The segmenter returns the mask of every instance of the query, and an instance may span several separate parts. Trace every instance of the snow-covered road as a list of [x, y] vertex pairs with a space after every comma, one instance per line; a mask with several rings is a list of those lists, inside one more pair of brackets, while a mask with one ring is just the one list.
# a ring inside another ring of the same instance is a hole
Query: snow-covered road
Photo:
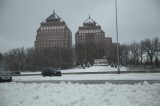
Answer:
[[117, 85], [108, 83], [104, 84], [86, 84], [88, 85], [81, 84], [63, 83], [59, 84], [49, 83], [28, 83], [30, 84], [16, 83], [13, 82], [9, 83], [0, 83], [0, 106], [160, 106], [160, 84], [147, 84], [149, 83], [145, 82], [142, 84], [129, 85], [125, 84], [121, 85], [121, 84]]
[[41, 81], [37, 80], [32, 80], [28, 81], [30, 80], [26, 81], [21, 80], [19, 81], [14, 81], [12, 82], [23, 83], [54, 83], [58, 84], [63, 82], [67, 83], [71, 83], [76, 84], [74, 83], [85, 84], [103, 84], [107, 83], [118, 84], [133, 84], [146, 82], [150, 84], [159, 83], [160, 83], [160, 80], [39, 80]]
[[15, 76], [13, 77], [13, 81], [37, 81], [52, 80], [63, 80], [61, 81], [68, 80], [160, 80], [160, 73], [130, 73], [128, 74], [88, 74], [78, 75], [80, 74], [76, 75], [63, 75], [60, 77], [58, 76], [54, 77], [50, 77], [34, 76]]

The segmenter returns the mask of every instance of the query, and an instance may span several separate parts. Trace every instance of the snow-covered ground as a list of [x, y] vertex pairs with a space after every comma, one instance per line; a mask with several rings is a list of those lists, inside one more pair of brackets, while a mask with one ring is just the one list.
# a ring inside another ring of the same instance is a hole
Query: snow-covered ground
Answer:
[[160, 80], [160, 73], [131, 73], [127, 74], [86, 74], [70, 75], [63, 75], [60, 77], [58, 76], [54, 77], [50, 77], [34, 76], [15, 76], [13, 77], [13, 81], [36, 81], [51, 80]]
[[117, 85], [108, 83], [104, 84], [91, 84], [86, 85], [82, 84], [62, 83], [58, 84], [50, 83], [26, 83], [28, 84], [11, 82], [12, 83], [0, 83], [0, 106], [160, 106], [160, 84], [153, 84], [151, 85], [146, 82], [142, 84], [129, 85], [125, 84], [121, 85]]
[[[75, 68], [71, 69], [61, 70], [62, 73], [68, 73], [73, 72], [71, 73], [82, 72], [100, 72], [113, 71], [117, 71], [117, 68], [116, 68], [109, 66], [91, 66], [91, 67], [83, 69], [81, 68]], [[21, 74], [41, 74], [41, 72], [21, 72]], [[120, 67], [120, 70], [123, 71], [127, 71], [128, 70], [127, 67]]]
[[[64, 83], [63, 81], [68, 80], [160, 80], [160, 73], [130, 73], [128, 74], [73, 74], [75, 75], [67, 74], [63, 75], [63, 73], [61, 77], [42, 77], [41, 75], [37, 76], [13, 76], [13, 81], [18, 81], [19, 83], [14, 82], [8, 83], [0, 83], [0, 106], [160, 106], [160, 83], [149, 84], [147, 82], [130, 85], [124, 84], [113, 84], [109, 83], [103, 84], [92, 84]], [[109, 71], [116, 71], [116, 68], [112, 68], [108, 66], [94, 66], [84, 69], [80, 69], [78, 68], [66, 70], [62, 70], [62, 73], [73, 72], [95, 72], [100, 71], [98, 72]], [[42, 82], [45, 80], [62, 80], [60, 84], [51, 83], [45, 82], [47, 83], [35, 83], [31, 81], [38, 81]], [[41, 72], [24, 72], [23, 74], [38, 74]], [[21, 83], [24, 81], [30, 81], [33, 83]], [[124, 71], [126, 69], [124, 66]]]
[[[77, 68], [65, 70], [62, 70], [63, 73], [74, 72], [100, 72], [113, 71], [117, 71], [117, 68], [116, 68], [109, 66], [91, 66], [91, 67], [83, 69], [81, 68]], [[123, 71], [127, 71], [127, 68], [125, 67], [120, 67], [120, 70]]]
[[35, 72], [25, 71], [26, 72], [21, 72], [19, 73], [23, 75], [28, 74], [41, 74], [41, 72], [39, 71]]

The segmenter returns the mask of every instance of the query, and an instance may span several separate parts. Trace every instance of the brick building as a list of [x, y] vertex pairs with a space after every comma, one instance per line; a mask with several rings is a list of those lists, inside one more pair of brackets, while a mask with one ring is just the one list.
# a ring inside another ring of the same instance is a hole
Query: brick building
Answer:
[[45, 21], [41, 22], [41, 26], [37, 29], [37, 33], [36, 37], [35, 46], [36, 49], [42, 49], [49, 48], [60, 47], [71, 48], [72, 46], [72, 34], [70, 30], [67, 26], [65, 22], [54, 12], [52, 12], [54, 13], [50, 15]]
[[103, 43], [104, 41], [104, 46], [110, 46], [114, 43], [112, 43], [112, 38], [110, 37], [105, 37]]
[[112, 38], [108, 37], [105, 37], [105, 32], [102, 30], [100, 25], [98, 25], [89, 15], [89, 18], [85, 21], [84, 22], [82, 27], [81, 25], [78, 29], [78, 30], [75, 35], [76, 50], [77, 58], [77, 64], [85, 64], [89, 62], [89, 63], [93, 64], [95, 59], [101, 59], [108, 54], [106, 53], [112, 45]]
[[100, 25], [96, 25], [98, 24], [89, 16], [89, 17], [83, 24], [83, 26], [80, 26], [78, 30], [75, 35], [76, 45], [80, 45], [88, 43], [93, 43], [98, 46], [99, 45], [108, 46], [106, 45], [111, 45], [112, 43], [112, 38], [108, 37], [105, 37], [105, 32], [102, 30]]

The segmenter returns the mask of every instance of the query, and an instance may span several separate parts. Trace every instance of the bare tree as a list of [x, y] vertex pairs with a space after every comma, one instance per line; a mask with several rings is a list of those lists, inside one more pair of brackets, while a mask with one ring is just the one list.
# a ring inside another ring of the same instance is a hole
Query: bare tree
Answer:
[[135, 41], [129, 45], [130, 55], [131, 61], [133, 64], [137, 64], [139, 61], [140, 45], [136, 42]]
[[129, 45], [127, 44], [123, 44], [121, 45], [120, 46], [120, 62], [122, 65], [126, 65], [128, 63], [129, 59]]
[[41, 69], [45, 67], [49, 67], [62, 68], [68, 68], [73, 66], [73, 49], [71, 48], [66, 48], [57, 47], [53, 48], [39, 49], [35, 50], [34, 55], [34, 65], [35, 69]]
[[116, 56], [117, 50], [117, 44], [116, 43], [114, 44], [115, 43], [112, 44], [107, 46], [107, 51], [105, 52], [107, 52], [106, 56], [108, 60], [108, 61], [111, 65], [112, 63], [116, 64], [117, 62], [117, 54]]
[[16, 71], [21, 70], [24, 64], [25, 55], [24, 50], [24, 48], [19, 48], [21, 49], [18, 48], [16, 49], [9, 50], [9, 52], [5, 53], [4, 56], [5, 60], [5, 64], [7, 64], [10, 70]]
[[76, 45], [76, 53], [77, 61], [77, 65], [87, 64], [89, 61], [92, 65], [94, 63], [94, 59], [102, 58], [105, 54], [104, 48], [105, 47], [101, 44], [96, 45], [94, 42], [90, 41], [88, 41], [88, 42], [84, 44]]
[[4, 54], [0, 53], [0, 64], [3, 60], [3, 55]]
[[34, 48], [27, 48], [25, 51], [25, 66], [24, 66], [26, 70], [34, 70], [34, 52], [35, 52]]
[[156, 37], [152, 39], [146, 39], [143, 41], [142, 42], [142, 47], [146, 52], [150, 59], [150, 63], [153, 64], [153, 57], [158, 55], [159, 51], [160, 51], [159, 48], [160, 42], [159, 44], [159, 39], [160, 38]]

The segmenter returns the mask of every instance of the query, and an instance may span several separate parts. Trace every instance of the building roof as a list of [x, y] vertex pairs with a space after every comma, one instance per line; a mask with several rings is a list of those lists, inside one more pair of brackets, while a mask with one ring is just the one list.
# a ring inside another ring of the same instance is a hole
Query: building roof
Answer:
[[84, 21], [83, 25], [86, 26], [96, 26], [97, 23], [90, 17], [90, 14], [88, 19]]
[[55, 12], [54, 10], [53, 13], [45, 20], [48, 21], [56, 21], [61, 19]]

